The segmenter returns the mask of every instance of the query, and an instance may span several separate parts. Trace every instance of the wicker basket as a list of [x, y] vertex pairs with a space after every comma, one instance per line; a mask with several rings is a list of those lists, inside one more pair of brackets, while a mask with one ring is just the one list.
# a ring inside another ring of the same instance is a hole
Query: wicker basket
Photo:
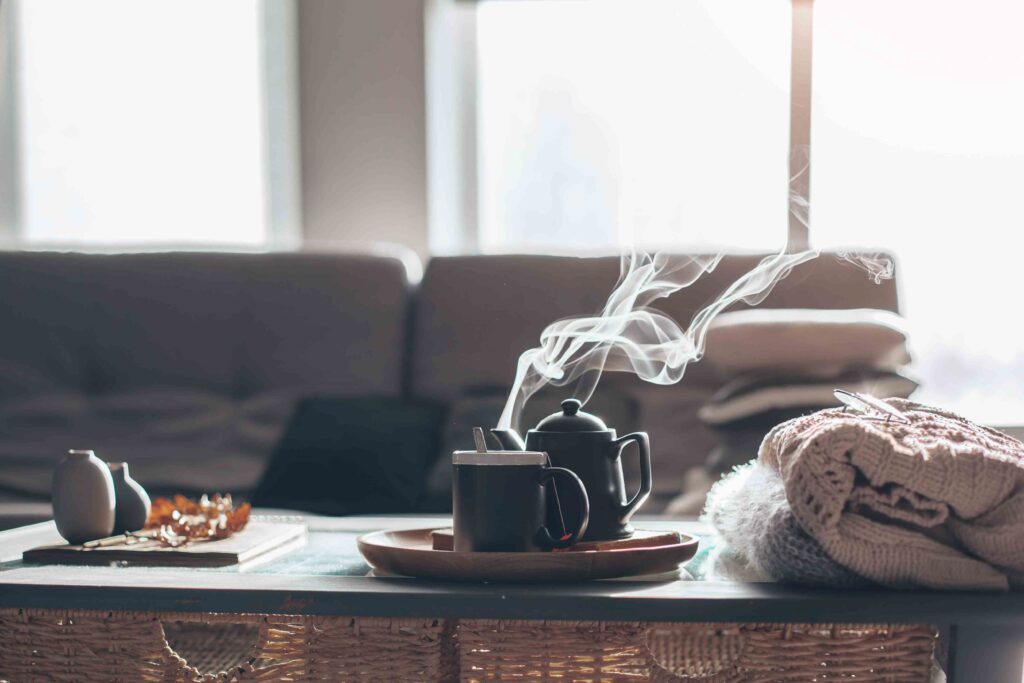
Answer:
[[[429, 682], [455, 679], [453, 653], [444, 646], [453, 644], [452, 625], [439, 620], [191, 613], [139, 613], [54, 610], [0, 610], [0, 679], [14, 683], [102, 681], [133, 683], [140, 681], [274, 681]], [[188, 659], [180, 655], [168, 642], [168, 634], [187, 651]]]
[[897, 683], [926, 683], [929, 679], [937, 633], [935, 627], [915, 625], [886, 625], [673, 624], [596, 622], [542, 622], [462, 620], [458, 630], [461, 680], [469, 682], [527, 680], [604, 683], [689, 681], [693, 683], [781, 683], [840, 680]]
[[392, 619], [241, 614], [102, 612], [55, 610], [0, 610], [0, 680], [15, 683], [50, 681], [329, 681], [359, 683], [530, 681], [597, 683], [690, 681], [696, 683], [782, 683], [849, 680], [894, 683], [926, 683], [938, 632], [931, 626], [877, 626], [538, 621]]
[[637, 622], [502, 621], [496, 620], [461, 620], [458, 627], [460, 680], [465, 682], [534, 680], [541, 681], [643, 681], [648, 679], [649, 659], [644, 643], [648, 627]]

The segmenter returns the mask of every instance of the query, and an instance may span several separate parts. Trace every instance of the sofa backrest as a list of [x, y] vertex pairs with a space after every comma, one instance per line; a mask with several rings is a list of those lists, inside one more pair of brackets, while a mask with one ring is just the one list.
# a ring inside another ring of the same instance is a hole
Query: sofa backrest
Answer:
[[[297, 398], [318, 394], [396, 397], [404, 393], [449, 407], [448, 432], [469, 447], [470, 427], [493, 425], [522, 351], [536, 344], [541, 330], [555, 319], [598, 311], [618, 277], [618, 259], [533, 256], [440, 257], [430, 260], [414, 301], [413, 325], [407, 329], [411, 287], [403, 261], [389, 257], [298, 253], [252, 254], [184, 253], [97, 255], [0, 251], [0, 463], [9, 489], [45, 496], [54, 459], [66, 448], [96, 447], [109, 460], [129, 460], [138, 479], [167, 490], [245, 490], [253, 485]], [[697, 362], [678, 386], [658, 387], [615, 372], [603, 377], [591, 407], [622, 432], [644, 429], [652, 435], [657, 493], [678, 493], [684, 468], [702, 461], [714, 442], [696, 419], [696, 411], [720, 382], [708, 366]], [[895, 282], [874, 283], [860, 270], [825, 256], [796, 268], [761, 305], [771, 307], [898, 309]], [[730, 256], [693, 286], [658, 304], [682, 323], [757, 261], [758, 256]], [[523, 418], [526, 425], [556, 408], [564, 390], [550, 389], [531, 401]]]
[[102, 255], [9, 252], [0, 254], [0, 328], [0, 399], [44, 391], [69, 391], [98, 394], [158, 386], [195, 388], [238, 397], [281, 388], [321, 389], [344, 395], [399, 395], [409, 281], [401, 260], [385, 257], [327, 254], [250, 254], [172, 253]]
[[[448, 400], [476, 387], [508, 387], [520, 352], [537, 345], [541, 330], [556, 319], [599, 312], [619, 277], [619, 259], [614, 257], [587, 258], [523, 255], [437, 257], [428, 262], [416, 304], [413, 336], [412, 389], [419, 396]], [[801, 265], [777, 285], [761, 306], [771, 308], [877, 308], [896, 311], [898, 307], [895, 279], [876, 284], [865, 272], [826, 254]], [[653, 305], [685, 326], [695, 313], [760, 260], [759, 256], [726, 256], [715, 270], [702, 277], [695, 284]], [[686, 383], [714, 381], [714, 372], [697, 362], [688, 369]]]

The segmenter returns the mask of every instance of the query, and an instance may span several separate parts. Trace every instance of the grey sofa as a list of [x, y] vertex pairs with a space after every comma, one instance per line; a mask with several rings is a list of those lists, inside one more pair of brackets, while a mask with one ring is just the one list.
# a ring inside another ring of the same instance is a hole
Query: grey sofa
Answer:
[[[308, 395], [405, 396], [447, 406], [447, 448], [467, 437], [469, 423], [495, 419], [521, 351], [536, 343], [541, 328], [556, 318], [598, 310], [618, 276], [618, 259], [529, 256], [474, 256], [431, 259], [417, 284], [400, 259], [382, 256], [299, 253], [257, 254], [170, 253], [105, 255], [0, 252], [0, 501], [46, 500], [52, 467], [67, 448], [94, 448], [109, 460], [129, 460], [135, 477], [157, 491], [251, 490], [297, 399]], [[679, 385], [663, 388], [611, 373], [603, 379], [593, 404], [620, 431], [644, 428], [652, 437], [657, 501], [679, 493], [683, 470], [704, 460], [713, 442], [694, 417], [698, 406], [721, 384], [711, 370], [698, 362]], [[895, 282], [876, 285], [860, 271], [828, 257], [798, 267], [762, 304], [769, 307], [872, 307], [897, 310]], [[756, 261], [756, 256], [731, 256], [699, 283], [663, 303], [665, 311], [683, 321]], [[555, 409], [562, 392], [547, 389], [528, 405], [525, 423]]]

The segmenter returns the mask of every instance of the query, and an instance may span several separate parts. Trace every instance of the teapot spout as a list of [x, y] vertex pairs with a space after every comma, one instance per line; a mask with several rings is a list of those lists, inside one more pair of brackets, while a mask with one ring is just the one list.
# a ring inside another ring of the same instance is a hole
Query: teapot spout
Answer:
[[512, 451], [525, 451], [526, 447], [522, 437], [513, 429], [506, 429], [494, 428], [489, 431], [497, 438], [503, 450]]

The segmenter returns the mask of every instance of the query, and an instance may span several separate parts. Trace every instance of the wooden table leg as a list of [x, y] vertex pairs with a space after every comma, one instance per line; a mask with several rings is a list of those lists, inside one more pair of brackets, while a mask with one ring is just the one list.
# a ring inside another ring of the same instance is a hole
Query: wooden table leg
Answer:
[[1024, 678], [1024, 631], [1009, 626], [972, 624], [962, 624], [952, 626], [952, 650], [950, 654], [949, 683], [1021, 683]]

